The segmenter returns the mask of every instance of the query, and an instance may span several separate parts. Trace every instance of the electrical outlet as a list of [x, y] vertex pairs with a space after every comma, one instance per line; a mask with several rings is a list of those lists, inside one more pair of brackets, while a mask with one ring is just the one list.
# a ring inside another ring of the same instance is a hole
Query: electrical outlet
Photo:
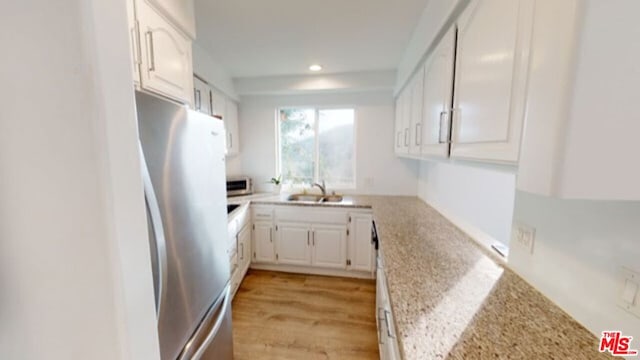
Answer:
[[534, 249], [535, 233], [535, 228], [522, 224], [517, 224], [514, 230], [514, 238], [516, 243], [524, 249], [528, 250], [528, 253], [533, 254]]

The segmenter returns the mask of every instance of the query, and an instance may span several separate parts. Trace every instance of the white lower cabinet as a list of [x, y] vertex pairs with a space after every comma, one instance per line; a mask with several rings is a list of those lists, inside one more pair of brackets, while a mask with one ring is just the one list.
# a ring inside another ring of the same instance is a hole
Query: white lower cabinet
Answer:
[[237, 253], [238, 259], [238, 266], [242, 271], [243, 275], [247, 270], [250, 264], [251, 260], [251, 228], [247, 225], [239, 232], [238, 237]]
[[350, 269], [369, 272], [374, 270], [375, 253], [372, 242], [372, 214], [350, 214], [350, 239], [349, 244], [350, 264]]
[[392, 360], [401, 359], [397, 337], [396, 336], [393, 315], [391, 308], [386, 280], [382, 267], [378, 267], [376, 277], [376, 320], [378, 331], [378, 338], [380, 357], [381, 360]]
[[253, 262], [257, 268], [305, 273], [319, 273], [331, 275], [369, 277], [374, 276], [374, 249], [371, 243], [372, 214], [368, 211], [350, 213], [348, 209], [332, 209], [317, 207], [274, 206], [270, 208], [260, 204], [253, 211]]
[[303, 223], [277, 223], [276, 228], [277, 237], [276, 246], [276, 260], [278, 264], [291, 265], [298, 265], [330, 268], [345, 269], [347, 264], [346, 255], [346, 237], [347, 227], [343, 225], [330, 225]]
[[280, 223], [276, 225], [277, 240], [276, 243], [276, 259], [279, 264], [298, 265], [308, 265], [311, 263], [310, 246], [310, 236], [311, 230], [310, 225], [306, 224], [290, 223]]
[[347, 227], [343, 225], [324, 225], [313, 225], [311, 231], [312, 258], [311, 265], [317, 267], [345, 269], [347, 265], [347, 260], [346, 256], [347, 250]]
[[264, 221], [254, 222], [253, 227], [253, 261], [267, 263], [275, 263], [276, 259], [274, 244], [273, 240], [274, 240], [273, 234], [274, 230], [272, 223]]

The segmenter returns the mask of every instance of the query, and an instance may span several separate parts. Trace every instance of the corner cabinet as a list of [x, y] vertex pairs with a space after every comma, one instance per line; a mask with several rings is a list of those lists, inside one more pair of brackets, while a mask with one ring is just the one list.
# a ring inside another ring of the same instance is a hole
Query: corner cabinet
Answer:
[[451, 144], [451, 157], [476, 159], [515, 163], [518, 159], [524, 117], [526, 84], [532, 23], [533, 5], [532, 0], [476, 0], [471, 2], [458, 21], [458, 36], [456, 62], [455, 87]]

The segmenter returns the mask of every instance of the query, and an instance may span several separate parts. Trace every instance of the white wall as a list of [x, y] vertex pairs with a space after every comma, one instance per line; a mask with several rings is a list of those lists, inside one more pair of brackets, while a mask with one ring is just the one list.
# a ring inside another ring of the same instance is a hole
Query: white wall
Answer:
[[477, 240], [488, 246], [496, 240], [508, 244], [510, 239], [515, 188], [515, 175], [514, 170], [509, 168], [501, 169], [461, 163], [421, 161], [418, 196], [424, 201], [435, 208], [446, 216], [455, 224]]
[[223, 92], [228, 96], [238, 101], [238, 98], [233, 81], [227, 70], [210, 56], [206, 50], [195, 41], [194, 41], [192, 46], [193, 68], [193, 72], [207, 81], [211, 85]]
[[5, 4], [3, 20], [0, 24], [0, 38], [7, 56], [2, 56], [0, 70], [2, 82], [0, 116], [0, 304], [0, 359], [159, 359], [151, 273], [142, 188], [137, 150], [137, 139], [125, 2], [70, 0], [63, 5], [49, 1], [12, 2]]
[[[256, 190], [269, 191], [269, 185], [264, 183], [276, 174], [276, 129], [275, 124], [276, 108], [284, 106], [352, 106], [356, 108], [357, 127], [356, 136], [357, 140], [356, 159], [357, 193], [368, 194], [415, 195], [417, 187], [417, 161], [395, 158], [393, 144], [394, 106], [391, 90], [387, 91], [358, 93], [275, 96], [243, 96], [240, 110], [241, 162], [242, 172], [254, 178]], [[365, 182], [366, 178], [372, 178], [372, 185]]]
[[534, 254], [530, 255], [519, 246], [512, 245], [509, 262], [512, 268], [596, 335], [605, 330], [620, 330], [627, 335], [634, 336], [633, 346], [637, 349], [640, 336], [640, 319], [615, 306], [621, 284], [617, 275], [620, 267], [624, 266], [640, 272], [640, 202], [569, 200], [555, 199], [518, 191], [516, 195], [514, 221], [535, 228]]

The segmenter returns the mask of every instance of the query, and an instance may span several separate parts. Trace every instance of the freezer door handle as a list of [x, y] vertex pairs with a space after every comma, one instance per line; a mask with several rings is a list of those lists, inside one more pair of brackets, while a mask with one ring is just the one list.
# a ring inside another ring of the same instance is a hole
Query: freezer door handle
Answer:
[[[222, 306], [220, 306], [220, 300], [213, 304], [205, 318], [198, 327], [195, 332], [195, 334], [189, 342], [188, 342], [178, 360], [196, 360], [200, 359], [211, 343], [214, 339], [221, 327], [226, 315], [227, 309], [231, 301], [230, 290], [230, 285], [227, 285], [223, 293]], [[210, 323], [209, 318], [217, 314], [218, 316], [206, 337], [200, 344], [197, 349], [192, 350], [190, 346], [197, 345], [193, 343], [201, 336], [199, 336], [205, 326]], [[216, 311], [217, 307], [221, 310]]]
[[144, 186], [144, 192], [150, 219], [151, 219], [152, 228], [147, 230], [153, 232], [158, 261], [158, 290], [157, 288], [158, 296], [156, 308], [156, 315], [159, 319], [166, 288], [167, 275], [167, 259], [166, 244], [161, 216], [159, 208], [144, 155], [141, 143], [139, 141], [139, 150], [141, 162], [142, 177]]

